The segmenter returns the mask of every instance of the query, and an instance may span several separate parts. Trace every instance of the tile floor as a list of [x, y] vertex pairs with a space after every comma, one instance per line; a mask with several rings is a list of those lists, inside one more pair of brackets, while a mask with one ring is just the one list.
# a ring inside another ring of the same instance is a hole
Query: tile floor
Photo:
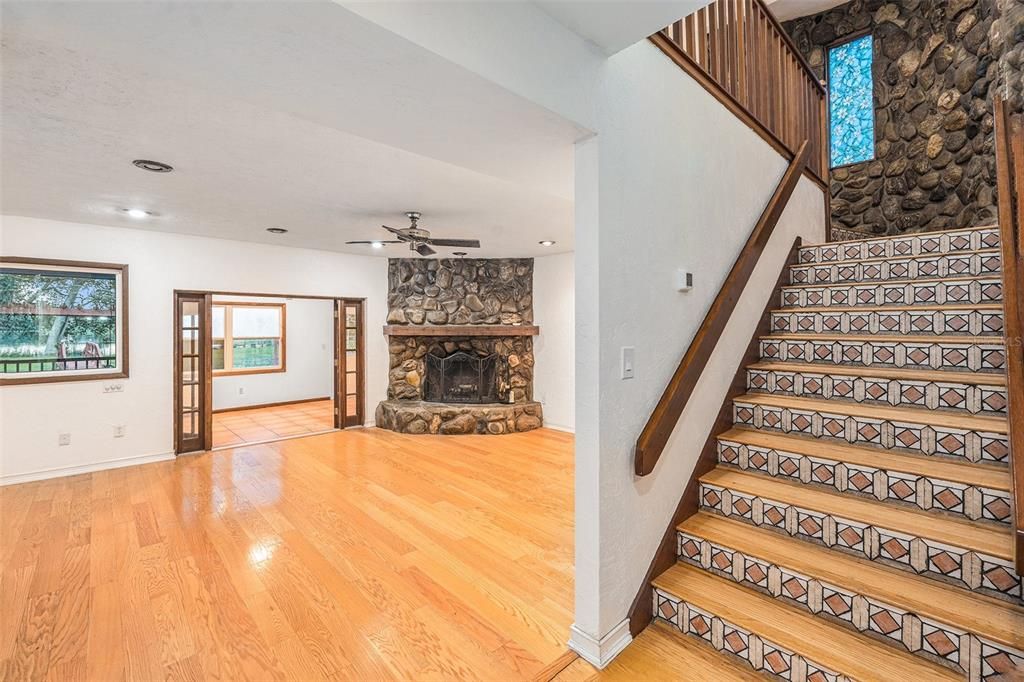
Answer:
[[217, 448], [242, 444], [262, 442], [292, 436], [297, 436], [326, 431], [333, 428], [333, 402], [330, 398], [315, 401], [268, 407], [263, 407], [214, 413], [213, 418], [213, 447]]

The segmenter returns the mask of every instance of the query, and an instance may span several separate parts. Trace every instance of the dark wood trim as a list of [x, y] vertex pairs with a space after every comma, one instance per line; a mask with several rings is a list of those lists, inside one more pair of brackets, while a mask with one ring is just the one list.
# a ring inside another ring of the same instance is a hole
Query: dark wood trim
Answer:
[[1004, 332], [1006, 355], [1009, 441], [1011, 474], [1013, 482], [1013, 524], [1016, 570], [1019, 575], [1024, 575], [1024, 118], [1011, 116], [1004, 101], [998, 97], [995, 102], [995, 147], [997, 162], [997, 187], [1003, 288]]
[[733, 426], [732, 400], [746, 392], [746, 368], [759, 360], [759, 338], [771, 333], [771, 311], [780, 305], [782, 288], [786, 283], [789, 267], [798, 263], [798, 251], [803, 241], [798, 236], [794, 241], [787, 259], [777, 280], [725, 395], [718, 414], [698, 457], [694, 469], [630, 608], [629, 614], [631, 634], [635, 637], [651, 622], [653, 605], [651, 595], [652, 581], [676, 562], [676, 527], [699, 510], [699, 478], [717, 466], [717, 437]]
[[203, 450], [210, 450], [213, 446], [213, 422], [212, 413], [213, 401], [212, 322], [213, 295], [208, 293], [203, 296], [204, 316], [204, 325], [202, 335], [201, 363], [203, 375], [203, 401], [201, 413], [203, 420]]
[[366, 381], [365, 346], [365, 307], [363, 301], [352, 301], [357, 307], [357, 405], [356, 423], [351, 426], [362, 426], [365, 422], [365, 385]]
[[[210, 373], [210, 361], [211, 349], [209, 345], [211, 315], [208, 295], [174, 291], [173, 296], [173, 340], [172, 377], [173, 435], [174, 451], [176, 455], [208, 450], [212, 439], [212, 419], [210, 413], [212, 401], [212, 379]], [[186, 442], [183, 436], [182, 407], [182, 305], [186, 302], [196, 303], [199, 307], [200, 320], [199, 325], [197, 361], [199, 374], [199, 387], [197, 391], [197, 399], [199, 403], [198, 416], [202, 423], [198, 427], [198, 436]]]
[[327, 400], [331, 400], [331, 395], [311, 398], [273, 402], [225, 408], [213, 409], [211, 414], [218, 414], [230, 412], [243, 411], [253, 409], [259, 409], [292, 405], [297, 404]]
[[[714, 80], [673, 41], [662, 33], [657, 33], [648, 38], [681, 68], [746, 125], [761, 137], [781, 155], [791, 162], [795, 157], [795, 153], [763, 123], [750, 112]], [[802, 168], [804, 175], [824, 191], [828, 191], [828, 183], [809, 166]]]
[[119, 371], [87, 374], [79, 374], [64, 376], [8, 377], [0, 374], [0, 386], [24, 385], [48, 383], [58, 383], [80, 381], [99, 381], [129, 378], [129, 360], [130, 356], [129, 333], [129, 266], [125, 264], [10, 256], [0, 256], [0, 264], [4, 263], [89, 269], [116, 270], [120, 271], [121, 279], [120, 305], [121, 309], [121, 336], [117, 339], [121, 357], [121, 365]]
[[731, 316], [747, 282], [774, 230], [796, 186], [807, 160], [808, 146], [805, 140], [784, 174], [742, 249], [675, 372], [636, 443], [634, 463], [635, 474], [643, 476], [652, 472]]
[[827, 95], [827, 91], [815, 74], [812, 68], [787, 32], [782, 26], [768, 6], [763, 0], [754, 0], [759, 4], [773, 26], [793, 55], [801, 65], [807, 76], [815, 85], [821, 94]]
[[537, 336], [540, 332], [538, 325], [425, 325], [421, 326], [407, 325], [384, 325], [384, 336], [440, 336], [463, 337]]

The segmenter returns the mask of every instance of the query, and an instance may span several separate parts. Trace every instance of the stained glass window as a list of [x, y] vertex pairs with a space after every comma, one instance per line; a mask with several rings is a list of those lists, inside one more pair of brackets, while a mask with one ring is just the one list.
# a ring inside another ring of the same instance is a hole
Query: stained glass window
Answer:
[[835, 167], [872, 159], [874, 155], [874, 129], [872, 59], [873, 42], [870, 34], [834, 47], [829, 50], [828, 67], [831, 165]]

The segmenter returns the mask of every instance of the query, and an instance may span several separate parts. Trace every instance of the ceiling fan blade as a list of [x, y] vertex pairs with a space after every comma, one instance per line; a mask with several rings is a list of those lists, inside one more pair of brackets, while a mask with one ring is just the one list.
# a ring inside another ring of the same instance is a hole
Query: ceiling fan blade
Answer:
[[385, 225], [381, 225], [381, 227], [391, 232], [392, 233], [400, 236], [404, 234], [404, 231], [399, 229], [393, 228]]
[[437, 252], [425, 243], [420, 243], [415, 245], [415, 250], [422, 256], [427, 256], [432, 255]]
[[481, 248], [479, 240], [463, 239], [429, 239], [428, 243], [436, 246], [451, 247]]
[[345, 244], [399, 244], [403, 242], [397, 240], [356, 240], [354, 241], [346, 241]]

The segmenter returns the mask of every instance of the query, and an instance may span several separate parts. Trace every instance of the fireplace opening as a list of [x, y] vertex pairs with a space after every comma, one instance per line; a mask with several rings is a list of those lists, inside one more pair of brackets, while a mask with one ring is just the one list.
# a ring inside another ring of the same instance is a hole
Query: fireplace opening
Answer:
[[498, 358], [495, 353], [484, 357], [478, 357], [459, 351], [443, 357], [429, 353], [425, 356], [424, 400], [428, 402], [453, 403], [489, 403], [498, 402]]

